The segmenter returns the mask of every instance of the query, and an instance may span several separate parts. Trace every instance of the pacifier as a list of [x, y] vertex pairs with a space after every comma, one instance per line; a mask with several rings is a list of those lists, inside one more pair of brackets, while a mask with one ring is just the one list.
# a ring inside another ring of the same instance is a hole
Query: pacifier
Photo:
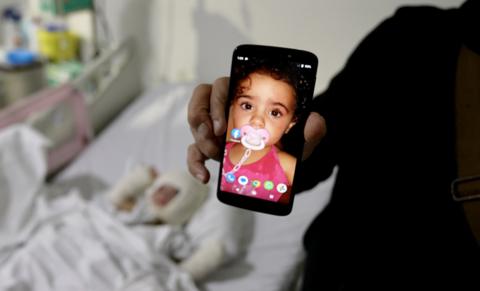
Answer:
[[255, 150], [262, 150], [265, 146], [268, 141], [270, 135], [269, 134], [267, 130], [262, 128], [258, 129], [256, 129], [249, 125], [244, 125], [241, 129], [241, 141], [242, 145], [248, 149]]
[[242, 157], [238, 163], [234, 166], [232, 170], [228, 172], [223, 174], [228, 182], [231, 183], [235, 180], [235, 175], [233, 173], [237, 172], [248, 158], [253, 150], [262, 150], [265, 146], [269, 139], [270, 135], [266, 129], [256, 129], [249, 125], [245, 125], [240, 128], [242, 129], [235, 128], [231, 130], [231, 135], [235, 142], [238, 142], [239, 138], [241, 143], [246, 149]]

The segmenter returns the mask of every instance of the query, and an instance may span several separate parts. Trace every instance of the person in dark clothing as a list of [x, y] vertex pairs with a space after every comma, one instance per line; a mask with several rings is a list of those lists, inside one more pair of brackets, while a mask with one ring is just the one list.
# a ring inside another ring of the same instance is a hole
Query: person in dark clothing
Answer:
[[[340, 73], [334, 78], [326, 91], [316, 98], [305, 130], [307, 154], [300, 177], [303, 190], [308, 190], [331, 175], [334, 167], [339, 167], [330, 203], [314, 220], [305, 234], [304, 243], [307, 254], [302, 290], [467, 290], [480, 290], [480, 247], [464, 209], [452, 196], [452, 182], [461, 177], [480, 175], [480, 120], [477, 116], [480, 109], [480, 85], [480, 66], [480, 1], [468, 0], [458, 9], [440, 9], [432, 7], [403, 7], [373, 30], [358, 46]], [[196, 143], [190, 146], [188, 160], [190, 172], [205, 182], [209, 179], [204, 163], [207, 158], [218, 158], [218, 137], [224, 132], [224, 101], [227, 93], [225, 79], [220, 79], [211, 87], [199, 86], [193, 94], [189, 111], [189, 121]], [[467, 156], [470, 166], [464, 171], [462, 154], [459, 149], [471, 149]], [[479, 146], [463, 146], [478, 139]]]

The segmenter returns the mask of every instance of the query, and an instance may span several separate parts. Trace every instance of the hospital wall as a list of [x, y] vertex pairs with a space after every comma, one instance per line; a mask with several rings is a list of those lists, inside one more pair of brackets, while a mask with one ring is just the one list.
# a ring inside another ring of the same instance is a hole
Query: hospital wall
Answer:
[[[140, 59], [142, 81], [144, 86], [148, 88], [165, 81], [183, 81], [212, 82], [216, 77], [229, 74], [230, 56], [235, 46], [242, 43], [250, 43], [292, 47], [313, 51], [318, 56], [319, 64], [316, 89], [317, 93], [324, 89], [332, 77], [344, 64], [347, 58], [361, 39], [381, 21], [393, 13], [397, 7], [407, 5], [433, 5], [446, 8], [460, 5], [464, 0], [281, 0], [126, 0], [94, 0], [98, 9], [97, 15], [100, 43], [109, 44], [120, 41], [129, 35], [134, 38]], [[13, 3], [34, 3], [40, 0], [0, 0], [0, 8]]]
[[184, 0], [180, 1], [172, 0], [105, 0], [106, 12], [112, 39], [118, 39], [130, 34], [134, 35], [142, 56], [143, 70], [142, 74], [144, 85], [148, 87], [164, 81], [185, 81], [212, 82], [216, 77], [229, 74], [230, 56], [234, 47], [241, 43], [251, 43], [293, 47], [309, 50], [315, 53], [319, 58], [316, 92], [323, 90], [331, 78], [344, 64], [347, 58], [359, 41], [384, 18], [393, 14], [397, 7], [405, 5], [433, 5], [446, 8], [460, 5], [463, 0], [362, 0], [299, 0], [295, 1], [287, 0]]

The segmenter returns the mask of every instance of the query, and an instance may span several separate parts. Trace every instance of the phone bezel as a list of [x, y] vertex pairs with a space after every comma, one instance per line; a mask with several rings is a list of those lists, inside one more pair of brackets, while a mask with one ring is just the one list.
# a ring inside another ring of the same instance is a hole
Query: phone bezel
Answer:
[[[259, 212], [282, 216], [287, 215], [291, 212], [293, 205], [297, 185], [299, 169], [302, 162], [301, 158], [297, 158], [293, 183], [291, 187], [290, 198], [288, 203], [280, 203], [228, 192], [220, 190], [222, 178], [223, 158], [223, 154], [220, 162], [217, 189], [217, 198], [223, 203], [234, 206]], [[308, 95], [307, 106], [308, 109], [313, 97], [313, 93], [318, 63], [317, 57], [312, 53], [307, 51], [288, 48], [258, 45], [245, 44], [237, 46], [233, 52], [231, 66], [230, 76], [232, 76], [237, 56], [242, 55], [260, 55], [280, 57], [289, 59], [289, 61], [308, 64], [312, 66], [311, 70], [313, 74], [312, 79], [311, 91]], [[232, 86], [232, 78], [230, 80], [227, 105], [233, 97]], [[224, 153], [226, 142], [226, 132], [221, 139], [221, 153]], [[304, 114], [306, 116], [298, 121], [303, 127], [309, 114]], [[225, 111], [226, 121], [229, 117], [229, 106], [226, 106]]]

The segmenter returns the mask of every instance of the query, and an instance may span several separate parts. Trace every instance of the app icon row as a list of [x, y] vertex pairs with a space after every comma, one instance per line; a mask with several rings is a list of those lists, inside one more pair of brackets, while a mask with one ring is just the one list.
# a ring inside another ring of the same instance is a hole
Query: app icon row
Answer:
[[[275, 186], [275, 184], [271, 181], [268, 180], [263, 183], [263, 188], [266, 190], [270, 191], [276, 188], [277, 192], [281, 193], [282, 194], [286, 192], [287, 192], [287, 185], [280, 183]], [[249, 179], [245, 176], [241, 176], [237, 179], [233, 173], [228, 173], [225, 177], [227, 182], [230, 183], [234, 183], [236, 179], [241, 186], [245, 186], [249, 183]], [[262, 186], [262, 182], [258, 180], [252, 180], [251, 184], [253, 188], [258, 188]]]

